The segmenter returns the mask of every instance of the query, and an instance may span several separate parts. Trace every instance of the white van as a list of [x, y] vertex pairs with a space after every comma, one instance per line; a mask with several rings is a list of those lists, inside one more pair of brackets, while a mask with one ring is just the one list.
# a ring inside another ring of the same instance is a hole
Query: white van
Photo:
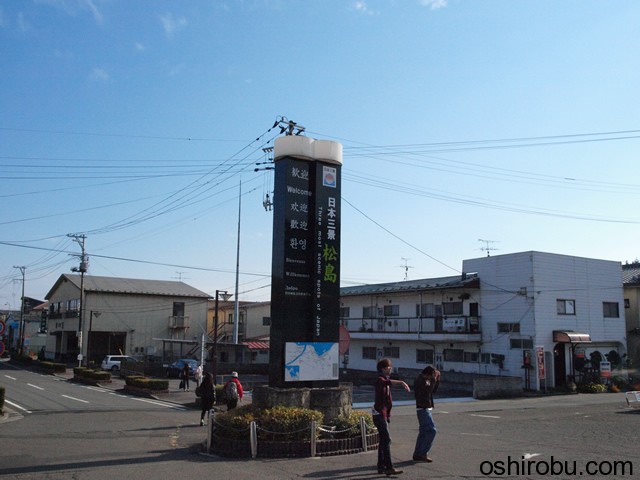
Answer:
[[119, 371], [122, 361], [129, 362], [138, 362], [134, 357], [123, 355], [106, 355], [101, 364], [101, 368], [104, 370], [109, 370], [114, 373]]

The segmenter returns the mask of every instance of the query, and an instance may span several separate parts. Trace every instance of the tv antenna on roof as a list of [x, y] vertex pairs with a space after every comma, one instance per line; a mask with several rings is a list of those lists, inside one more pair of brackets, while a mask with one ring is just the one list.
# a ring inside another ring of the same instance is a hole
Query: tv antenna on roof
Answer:
[[490, 251], [497, 250], [499, 249], [491, 247], [490, 246], [491, 243], [496, 243], [496, 241], [490, 240], [478, 239], [479, 242], [482, 242], [486, 244], [486, 246], [479, 249], [482, 251], [486, 251], [487, 253], [487, 257], [491, 256], [490, 255]]
[[408, 258], [401, 257], [401, 260], [404, 261], [405, 264], [400, 266], [400, 267], [405, 269], [405, 272], [404, 281], [407, 281], [408, 279], [408, 270], [413, 267], [408, 265]]

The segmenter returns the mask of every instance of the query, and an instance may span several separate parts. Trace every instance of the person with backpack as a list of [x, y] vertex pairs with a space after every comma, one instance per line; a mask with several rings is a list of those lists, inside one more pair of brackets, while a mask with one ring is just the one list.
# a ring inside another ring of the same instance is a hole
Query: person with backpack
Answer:
[[243, 388], [238, 378], [238, 373], [234, 371], [231, 375], [231, 378], [225, 383], [224, 388], [224, 393], [227, 405], [227, 410], [231, 410], [235, 408], [243, 396]]

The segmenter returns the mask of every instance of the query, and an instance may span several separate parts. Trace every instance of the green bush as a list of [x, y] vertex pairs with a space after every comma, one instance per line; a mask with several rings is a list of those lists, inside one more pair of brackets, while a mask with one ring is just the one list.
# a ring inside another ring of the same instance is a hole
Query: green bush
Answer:
[[77, 377], [96, 381], [97, 382], [107, 382], [111, 380], [111, 373], [107, 371], [99, 370], [95, 370], [85, 367], [76, 367], [73, 369], [74, 377]]
[[216, 414], [216, 436], [240, 439], [249, 438], [250, 423], [256, 421], [258, 440], [292, 441], [297, 440], [310, 441], [311, 421], [314, 421], [320, 426], [324, 415], [319, 411], [295, 407], [278, 406], [268, 409], [253, 409], [252, 405], [246, 405], [221, 414]]
[[603, 393], [607, 391], [607, 386], [603, 384], [599, 383], [594, 383], [590, 383], [580, 384], [578, 387], [578, 391], [582, 393]]
[[127, 376], [125, 380], [126, 385], [134, 387], [141, 388], [154, 391], [163, 391], [168, 390], [169, 384], [168, 380], [148, 378], [143, 376], [135, 375], [133, 376]]
[[38, 364], [41, 369], [49, 372], [56, 373], [66, 373], [66, 366], [65, 364], [50, 362], [52, 361], [39, 361]]
[[335, 432], [334, 438], [347, 438], [361, 435], [361, 429], [360, 418], [364, 417], [366, 431], [370, 432], [374, 430], [374, 425], [372, 416], [369, 412], [362, 410], [353, 410], [349, 416], [341, 415], [332, 422], [331, 426], [335, 427], [336, 434]]

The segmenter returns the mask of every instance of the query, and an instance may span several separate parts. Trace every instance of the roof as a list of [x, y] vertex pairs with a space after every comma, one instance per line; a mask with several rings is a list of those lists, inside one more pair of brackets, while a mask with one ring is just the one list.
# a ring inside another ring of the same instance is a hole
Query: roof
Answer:
[[[115, 277], [107, 277], [84, 275], [84, 292], [125, 294], [134, 295], [151, 295], [181, 297], [191, 297], [207, 299], [211, 298], [210, 295], [186, 284], [187, 283], [176, 281], [148, 280], [142, 279], [134, 279]], [[62, 283], [67, 281], [72, 282], [79, 290], [81, 287], [81, 275], [76, 275], [62, 274], [48, 293], [45, 298], [49, 299]]]
[[640, 262], [637, 261], [630, 264], [622, 264], [623, 284], [625, 285], [640, 284]]
[[270, 344], [268, 342], [250, 341], [246, 341], [241, 343], [246, 346], [247, 346], [249, 350], [267, 350], [270, 348]]
[[479, 281], [477, 275], [473, 274], [464, 276], [454, 276], [405, 281], [344, 287], [340, 287], [340, 296], [345, 296], [369, 294], [392, 293], [420, 291], [435, 289], [441, 289], [462, 288], [466, 287], [473, 288], [479, 288]]
[[592, 341], [589, 334], [585, 333], [580, 333], [572, 331], [553, 331], [553, 341], [559, 343], [591, 343]]

